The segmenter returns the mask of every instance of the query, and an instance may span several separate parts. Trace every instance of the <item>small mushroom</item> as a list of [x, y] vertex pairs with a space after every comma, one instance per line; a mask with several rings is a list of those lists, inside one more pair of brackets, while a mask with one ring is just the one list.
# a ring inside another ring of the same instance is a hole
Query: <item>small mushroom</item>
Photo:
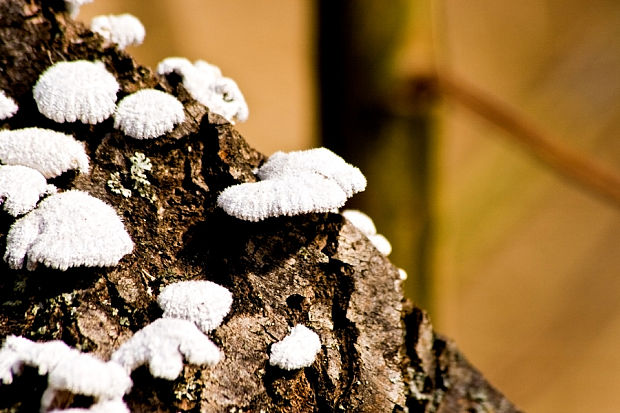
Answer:
[[134, 334], [131, 338], [121, 345], [112, 355], [111, 360], [123, 366], [128, 373], [142, 365], [148, 364], [151, 374], [155, 377], [173, 380], [182, 372], [184, 356], [189, 363], [200, 365], [215, 365], [221, 358], [221, 352], [214, 343], [197, 328], [195, 324], [186, 320], [171, 318], [159, 318]]
[[76, 169], [83, 173], [88, 173], [89, 167], [89, 160], [83, 144], [71, 136], [51, 130], [33, 127], [21, 129], [0, 131], [0, 162], [7, 165], [20, 165], [29, 167], [38, 171], [47, 179], [58, 176], [64, 172], [72, 169]]
[[39, 111], [45, 116], [59, 123], [80, 121], [83, 123], [94, 124], [104, 121], [115, 111], [116, 94], [120, 88], [113, 75], [107, 71], [104, 64], [98, 61], [77, 60], [69, 62], [60, 62], [53, 65], [42, 73], [33, 89], [33, 95]]
[[114, 115], [114, 127], [121, 130], [127, 135], [137, 139], [149, 139], [158, 137], [172, 130], [176, 124], [183, 122], [185, 118], [183, 104], [170, 94], [154, 89], [144, 89], [127, 96], [120, 101]]
[[19, 165], [0, 165], [0, 202], [3, 206], [4, 210], [14, 217], [28, 212], [34, 208], [42, 195], [55, 193], [57, 188], [53, 185], [48, 185], [44, 176], [39, 172], [31, 168]]
[[158, 296], [157, 301], [163, 312], [163, 317], [184, 319], [193, 322], [203, 333], [207, 333], [219, 326], [230, 310], [233, 301], [232, 295], [228, 289], [209, 281], [198, 280], [190, 281], [176, 282], [165, 287]]
[[287, 370], [293, 370], [311, 366], [321, 348], [321, 344], [319, 336], [314, 332], [301, 324], [299, 324], [292, 328], [290, 333], [282, 340], [272, 345], [269, 360], [270, 365], [278, 367]]
[[19, 219], [10, 227], [6, 239], [6, 251], [3, 258], [12, 269], [20, 269], [27, 257], [27, 270], [34, 270], [38, 263], [64, 271], [71, 267], [84, 266], [112, 266], [117, 264], [122, 257], [132, 251], [133, 243], [122, 222], [113, 208], [104, 202], [82, 191], [73, 190], [49, 196], [41, 201], [38, 207]]
[[12, 117], [18, 110], [18, 106], [14, 100], [10, 97], [6, 95], [5, 91], [0, 90], [0, 120], [6, 119]]
[[119, 49], [124, 49], [130, 45], [141, 45], [145, 36], [145, 30], [140, 20], [131, 14], [126, 13], [118, 15], [103, 15], [94, 17], [91, 22], [91, 30], [101, 35], [104, 39], [117, 44]]

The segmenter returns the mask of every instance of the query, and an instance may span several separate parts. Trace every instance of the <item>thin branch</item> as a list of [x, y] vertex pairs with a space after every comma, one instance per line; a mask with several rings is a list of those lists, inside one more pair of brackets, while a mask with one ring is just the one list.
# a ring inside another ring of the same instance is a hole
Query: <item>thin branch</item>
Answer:
[[594, 158], [569, 146], [559, 139], [544, 132], [514, 109], [504, 102], [447, 73], [441, 73], [434, 76], [423, 78], [417, 78], [412, 91], [420, 90], [419, 81], [424, 83], [423, 91], [430, 87], [437, 90], [439, 94], [450, 98], [506, 131], [512, 138], [540, 160], [573, 183], [577, 183], [583, 188], [596, 195], [612, 202], [616, 207], [620, 208], [620, 175], [615, 171], [610, 169]]

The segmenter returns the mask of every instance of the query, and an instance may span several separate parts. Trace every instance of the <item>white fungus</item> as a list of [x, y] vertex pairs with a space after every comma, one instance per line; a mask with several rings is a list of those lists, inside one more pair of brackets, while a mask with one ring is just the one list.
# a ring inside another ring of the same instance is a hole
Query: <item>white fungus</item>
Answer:
[[79, 13], [80, 7], [85, 4], [90, 3], [94, 0], [65, 0], [66, 7], [70, 14], [72, 18], [76, 18]]
[[22, 165], [38, 170], [47, 179], [55, 177], [68, 170], [76, 169], [83, 173], [87, 173], [89, 169], [89, 160], [83, 144], [69, 135], [47, 129], [33, 127], [21, 129], [0, 131], [0, 163], [11, 165]]
[[162, 75], [175, 72], [182, 77], [184, 86], [194, 99], [206, 106], [209, 110], [222, 116], [233, 124], [237, 121], [243, 122], [247, 120], [249, 115], [249, 110], [243, 94], [234, 80], [230, 78], [222, 76], [221, 70], [216, 66], [199, 59], [193, 65], [188, 59], [177, 57], [165, 58], [158, 64], [157, 72]]
[[48, 413], [130, 413], [130, 411], [122, 399], [116, 399], [114, 400], [109, 400], [101, 401], [92, 405], [88, 408], [71, 408], [59, 410], [57, 409], [51, 411]]
[[117, 44], [120, 50], [130, 45], [141, 45], [145, 36], [145, 30], [140, 20], [131, 14], [126, 13], [118, 15], [103, 15], [94, 17], [91, 22], [91, 30], [99, 34], [105, 39]]
[[230, 310], [233, 300], [232, 295], [229, 290], [219, 285], [209, 281], [196, 280], [194, 281], [186, 281], [174, 283], [167, 286], [162, 290], [157, 299], [158, 303], [163, 311], [163, 317], [184, 319], [193, 322], [202, 332], [207, 333], [219, 326]]
[[381, 254], [385, 256], [389, 256], [392, 252], [392, 248], [391, 244], [387, 238], [381, 234], [369, 235], [368, 238]]
[[255, 222], [271, 217], [283, 216], [291, 216], [315, 212], [329, 212], [342, 206], [347, 201], [347, 196], [337, 184], [319, 175], [308, 173], [295, 176], [288, 176], [277, 179], [235, 185], [227, 188], [218, 195], [217, 205], [230, 215], [240, 219]]
[[121, 130], [127, 135], [137, 139], [146, 139], [155, 138], [164, 134], [172, 130], [176, 124], [183, 122], [185, 118], [183, 106], [181, 102], [173, 96], [165, 92], [153, 89], [144, 89], [127, 96], [120, 101], [114, 115], [114, 127]]
[[0, 90], [0, 120], [12, 117], [18, 110], [18, 106], [14, 100], [10, 97], [6, 95], [4, 91]]
[[41, 201], [38, 207], [19, 219], [11, 226], [7, 235], [4, 259], [12, 269], [20, 269], [27, 256], [27, 270], [34, 270], [39, 262], [51, 268], [63, 270], [78, 266], [115, 266], [121, 258], [132, 251], [133, 243], [122, 222], [113, 208], [104, 202], [82, 191], [72, 190], [50, 196]]
[[159, 318], [134, 334], [131, 338], [121, 345], [112, 355], [111, 360], [123, 366], [128, 373], [142, 365], [148, 364], [150, 372], [155, 377], [173, 380], [181, 373], [183, 366], [183, 355], [189, 363], [200, 365], [213, 365], [220, 361], [221, 353], [215, 344], [197, 328], [195, 324], [186, 320], [171, 318]]
[[321, 348], [321, 344], [319, 336], [314, 332], [303, 325], [297, 324], [283, 340], [272, 345], [269, 361], [270, 365], [279, 367], [283, 369], [290, 370], [311, 366]]
[[33, 89], [33, 95], [39, 110], [43, 115], [59, 123], [81, 121], [82, 123], [95, 124], [107, 119], [115, 110], [116, 94], [120, 88], [113, 75], [107, 71], [104, 64], [98, 60], [94, 62], [82, 60], [68, 62], [59, 62], [48, 68], [39, 78]]
[[33, 209], [36, 205], [42, 195], [56, 192], [55, 186], [47, 184], [45, 177], [39, 172], [31, 168], [19, 165], [0, 165], [0, 203], [6, 212], [13, 216], [21, 215]]
[[399, 279], [404, 281], [405, 280], [409, 277], [408, 276], [407, 272], [403, 269], [398, 267]]
[[359, 169], [348, 163], [342, 158], [326, 148], [315, 148], [315, 149], [296, 151], [286, 153], [278, 151], [271, 155], [265, 164], [260, 167], [258, 171], [258, 176], [263, 180], [276, 178], [286, 176], [297, 175], [310, 172], [318, 174], [337, 183], [345, 193], [347, 197], [364, 190], [367, 184], [366, 179]]
[[376, 234], [377, 232], [375, 225], [372, 219], [366, 214], [361, 211], [352, 209], [342, 210], [341, 214], [354, 226], [367, 236]]
[[120, 365], [110, 362], [105, 362], [89, 354], [83, 353], [71, 348], [61, 341], [39, 342], [34, 342], [22, 337], [8, 336], [0, 351], [0, 377], [3, 383], [8, 384], [12, 383], [13, 375], [19, 373], [24, 365], [36, 367], [41, 375], [48, 374], [48, 386], [42, 397], [41, 403], [42, 411], [46, 411], [52, 401], [57, 391], [64, 390], [74, 393], [94, 397], [96, 401], [101, 400], [118, 400], [131, 389], [132, 382], [128, 374]]

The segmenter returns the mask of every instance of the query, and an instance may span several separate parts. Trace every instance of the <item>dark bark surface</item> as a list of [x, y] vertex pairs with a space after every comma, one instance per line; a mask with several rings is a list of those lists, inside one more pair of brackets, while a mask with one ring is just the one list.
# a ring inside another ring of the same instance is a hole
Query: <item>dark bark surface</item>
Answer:
[[[181, 376], [173, 382], [152, 378], [144, 366], [132, 373], [133, 387], [125, 400], [133, 412], [201, 411], [205, 412], [344, 411], [391, 412], [517, 411], [463, 357], [451, 342], [435, 335], [426, 314], [403, 300], [397, 269], [370, 244], [369, 240], [337, 214], [317, 214], [269, 219], [259, 223], [241, 222], [215, 207], [218, 192], [234, 183], [256, 181], [252, 171], [265, 157], [251, 148], [230, 124], [190, 98], [176, 77], [161, 78], [120, 50], [105, 45], [98, 36], [68, 18], [62, 1], [0, 1], [0, 88], [17, 101], [21, 109], [13, 118], [0, 122], [3, 129], [39, 126], [67, 133], [86, 143], [91, 162], [90, 174], [66, 173], [52, 181], [62, 190], [81, 189], [115, 207], [136, 245], [133, 252], [112, 268], [75, 268], [63, 272], [39, 266], [36, 271], [12, 270], [0, 261], [0, 338], [13, 334], [41, 341], [56, 339], [105, 359], [133, 333], [162, 315], [155, 301], [160, 288], [174, 281], [203, 278], [227, 287], [235, 297], [232, 309], [222, 325], [209, 335], [226, 356], [217, 366], [206, 368], [186, 364]], [[150, 86], [176, 95], [186, 107], [186, 121], [161, 139], [142, 141], [131, 139], [112, 127], [112, 119], [96, 125], [58, 124], [40, 115], [32, 98], [32, 88], [41, 72], [57, 61], [101, 60], [122, 86], [117, 98]], [[269, 347], [288, 333], [289, 327], [302, 322], [320, 335], [323, 348], [310, 368], [289, 372], [268, 365]], [[9, 386], [0, 386], [0, 412], [36, 412], [46, 379], [28, 368]], [[128, 199], [111, 192], [106, 183], [112, 173], [119, 172], [127, 187], [131, 155], [141, 151], [152, 161], [149, 189], [157, 198], [152, 202], [136, 193]], [[64, 393], [54, 403], [59, 407], [89, 404], [85, 398]], [[4, 253], [6, 233], [15, 219], [0, 211], [0, 247]]]

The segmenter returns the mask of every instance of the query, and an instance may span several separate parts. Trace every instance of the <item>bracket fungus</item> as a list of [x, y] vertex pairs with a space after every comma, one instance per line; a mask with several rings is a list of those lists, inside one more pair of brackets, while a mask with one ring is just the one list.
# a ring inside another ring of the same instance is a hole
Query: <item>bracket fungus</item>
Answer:
[[341, 207], [347, 201], [347, 196], [337, 184], [319, 175], [306, 173], [295, 176], [290, 176], [277, 179], [234, 185], [221, 192], [217, 199], [217, 205], [230, 215], [240, 219], [255, 222], [272, 217], [301, 215], [299, 214], [329, 212]]
[[140, 45], [144, 41], [145, 33], [145, 29], [140, 20], [131, 14], [126, 13], [118, 15], [103, 15], [94, 17], [91, 22], [91, 30], [99, 34], [105, 39], [111, 42], [116, 43], [119, 49], [123, 49], [130, 45]]
[[219, 285], [209, 281], [198, 280], [190, 281], [176, 282], [165, 287], [158, 296], [157, 301], [163, 312], [163, 317], [184, 319], [193, 322], [202, 332], [207, 333], [219, 326], [230, 310], [233, 300], [232, 295], [229, 290]]
[[10, 97], [6, 95], [4, 91], [0, 90], [0, 120], [6, 119], [12, 117], [18, 110], [18, 106], [14, 100]]
[[48, 185], [44, 176], [39, 172], [29, 167], [18, 165], [0, 165], [0, 203], [6, 212], [13, 216], [21, 215], [33, 209], [42, 195], [55, 193], [57, 188], [53, 185]]
[[39, 263], [63, 271], [71, 267], [82, 266], [112, 266], [117, 264], [122, 257], [132, 251], [133, 243], [112, 206], [77, 189], [49, 196], [41, 201], [38, 207], [15, 222], [9, 229], [6, 240], [6, 251], [3, 259], [14, 269], [21, 269], [27, 256], [26, 268], [33, 271]]
[[359, 169], [345, 162], [342, 158], [325, 148], [319, 148], [310, 150], [287, 153], [277, 152], [270, 157], [266, 163], [256, 171], [262, 181], [231, 186], [222, 191], [218, 197], [217, 204], [229, 214], [243, 220], [258, 221], [271, 217], [286, 215], [290, 216], [314, 212], [330, 212], [342, 207], [350, 196], [365, 189], [366, 179]]
[[387, 256], [391, 255], [392, 249], [391, 244], [387, 238], [381, 234], [378, 234], [373, 220], [366, 214], [358, 210], [345, 210], [340, 213], [366, 236], [382, 255]]
[[83, 144], [69, 135], [47, 129], [33, 127], [21, 129], [0, 131], [0, 162], [9, 165], [20, 165], [29, 167], [39, 171], [47, 179], [55, 177], [71, 169], [76, 169], [83, 173], [87, 173], [89, 169], [89, 160]]
[[181, 373], [183, 366], [183, 355], [189, 363], [200, 365], [215, 365], [221, 358], [221, 352], [214, 343], [197, 328], [195, 324], [189, 321], [175, 318], [159, 318], [134, 334], [131, 338], [121, 345], [112, 355], [111, 360], [123, 366], [128, 373], [142, 365], [148, 364], [150, 372], [155, 377], [173, 380]]
[[33, 95], [39, 111], [48, 118], [60, 123], [80, 121], [83, 123], [94, 124], [104, 121], [113, 113], [116, 107], [116, 94], [119, 89], [119, 85], [112, 74], [106, 70], [105, 65], [99, 61], [78, 60], [69, 62], [58, 62], [44, 71], [39, 78], [33, 89]]
[[183, 104], [173, 96], [165, 92], [153, 89], [144, 89], [127, 96], [120, 101], [114, 115], [114, 127], [121, 130], [128, 136], [138, 139], [149, 139], [158, 137], [172, 130], [176, 124], [183, 122], [185, 118]]
[[269, 360], [270, 365], [279, 367], [283, 369], [290, 370], [311, 366], [321, 348], [321, 344], [319, 336], [314, 332], [301, 324], [299, 324], [292, 328], [290, 333], [282, 340], [272, 345]]
[[158, 64], [157, 71], [160, 75], [164, 75], [175, 72], [183, 78], [183, 85], [194, 99], [206, 106], [209, 110], [220, 115], [233, 124], [237, 121], [243, 122], [247, 120], [249, 115], [249, 110], [243, 94], [234, 80], [230, 78], [222, 76], [221, 70], [216, 66], [199, 59], [192, 64], [188, 59], [177, 57], [165, 58]]
[[0, 350], [0, 378], [5, 385], [12, 383], [13, 375], [19, 372], [24, 365], [36, 367], [41, 375], [48, 374], [48, 386], [42, 396], [41, 405], [42, 411], [47, 411], [57, 391], [68, 391], [72, 393], [93, 397], [95, 401], [104, 400], [119, 400], [132, 386], [131, 378], [120, 365], [112, 362], [105, 362], [89, 354], [80, 352], [71, 348], [61, 341], [34, 342], [22, 337], [14, 336], [8, 336]]

